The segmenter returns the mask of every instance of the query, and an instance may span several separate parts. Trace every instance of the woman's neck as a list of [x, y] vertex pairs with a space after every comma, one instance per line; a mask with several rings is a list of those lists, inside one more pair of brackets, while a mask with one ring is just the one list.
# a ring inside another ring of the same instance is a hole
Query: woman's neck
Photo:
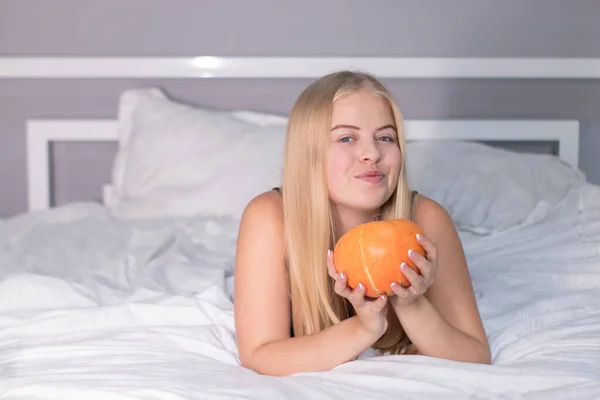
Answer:
[[345, 233], [357, 225], [375, 220], [375, 219], [379, 212], [372, 211], [366, 212], [361, 212], [355, 209], [351, 210], [338, 207], [333, 207], [332, 211], [334, 220], [335, 235], [338, 239]]

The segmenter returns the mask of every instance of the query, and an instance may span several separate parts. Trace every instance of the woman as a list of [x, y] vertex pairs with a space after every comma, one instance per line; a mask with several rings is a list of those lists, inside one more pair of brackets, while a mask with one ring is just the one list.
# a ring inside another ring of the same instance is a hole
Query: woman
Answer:
[[[293, 107], [289, 117], [282, 186], [259, 195], [249, 203], [241, 219], [236, 257], [234, 286], [236, 331], [242, 365], [262, 374], [281, 375], [312, 371], [324, 371], [356, 358], [370, 347], [382, 354], [417, 354], [475, 363], [491, 363], [490, 349], [477, 307], [463, 250], [453, 222], [446, 211], [433, 200], [409, 190], [406, 179], [402, 117], [389, 92], [374, 78], [366, 74], [342, 71], [318, 79], [305, 89]], [[343, 274], [338, 274], [332, 261], [331, 251], [342, 234], [358, 224], [371, 221], [375, 218], [411, 218], [420, 226], [425, 236], [419, 239], [426, 251], [426, 257], [412, 256], [422, 275], [398, 265], [412, 284], [407, 288], [392, 284], [394, 295], [373, 300], [364, 298], [364, 288], [350, 289]]]

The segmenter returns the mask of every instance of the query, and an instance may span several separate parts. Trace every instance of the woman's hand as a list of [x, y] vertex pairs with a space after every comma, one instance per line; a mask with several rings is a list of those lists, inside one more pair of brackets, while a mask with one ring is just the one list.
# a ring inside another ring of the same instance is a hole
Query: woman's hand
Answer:
[[327, 258], [327, 264], [329, 276], [334, 279], [335, 283], [334, 288], [335, 293], [349, 300], [353, 307], [363, 328], [372, 335], [376, 340], [384, 334], [387, 328], [388, 324], [386, 317], [388, 305], [387, 296], [383, 295], [374, 300], [368, 300], [364, 298], [365, 288], [364, 284], [360, 283], [356, 289], [352, 290], [347, 284], [347, 276], [343, 273], [338, 273], [333, 262], [333, 255], [331, 251], [328, 251]]
[[420, 254], [413, 251], [409, 251], [409, 256], [421, 272], [419, 274], [404, 263], [400, 266], [401, 271], [410, 283], [410, 287], [404, 288], [398, 283], [392, 283], [391, 287], [396, 296], [390, 297], [390, 302], [396, 311], [404, 307], [415, 304], [433, 283], [437, 264], [437, 250], [435, 245], [428, 239], [421, 235], [417, 235], [417, 239], [424, 248], [426, 253], [426, 257], [421, 256]]

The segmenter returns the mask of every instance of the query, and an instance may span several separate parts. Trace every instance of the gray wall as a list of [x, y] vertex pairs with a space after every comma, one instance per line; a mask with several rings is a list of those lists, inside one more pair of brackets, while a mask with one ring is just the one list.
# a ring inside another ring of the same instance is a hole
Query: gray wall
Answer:
[[[600, 2], [596, 0], [474, 0], [366, 1], [362, 0], [294, 1], [261, 0], [247, 1], [106, 0], [102, 2], [70, 0], [41, 1], [3, 0], [0, 4], [0, 55], [39, 56], [137, 56], [249, 55], [304, 56], [399, 56], [600, 57]], [[115, 117], [119, 93], [127, 88], [151, 85], [162, 86], [175, 97], [200, 104], [230, 108], [251, 108], [286, 113], [299, 92], [309, 82], [304, 80], [252, 80], [242, 85], [237, 80], [113, 80], [0, 80], [0, 217], [26, 211], [25, 122], [26, 118], [66, 118]], [[582, 132], [580, 155], [581, 167], [591, 181], [600, 184], [600, 163], [597, 159], [600, 145], [600, 81], [565, 80], [387, 80], [407, 118], [566, 118], [580, 120]], [[57, 204], [68, 201], [99, 198], [101, 184], [109, 180], [114, 145], [79, 145], [69, 144], [54, 148]]]

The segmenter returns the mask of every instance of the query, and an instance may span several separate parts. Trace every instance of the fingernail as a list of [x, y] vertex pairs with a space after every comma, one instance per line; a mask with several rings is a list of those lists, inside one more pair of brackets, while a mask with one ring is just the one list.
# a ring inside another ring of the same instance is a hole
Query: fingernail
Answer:
[[364, 290], [365, 288], [364, 284], [360, 283], [359, 283], [358, 287], [359, 286], [361, 290]]
[[420, 234], [416, 234], [416, 238], [419, 240], [422, 240], [423, 238], [424, 237]]
[[331, 257], [331, 251], [329, 248], [327, 251], [327, 257]]
[[412, 250], [408, 250], [408, 254], [410, 258], [412, 258], [415, 252]]
[[408, 268], [407, 264], [403, 262], [402, 264], [401, 262], [401, 269], [407, 270], [406, 269]]
[[345, 273], [341, 272], [340, 274], [340, 278], [343, 279], [345, 279], [346, 276]]

